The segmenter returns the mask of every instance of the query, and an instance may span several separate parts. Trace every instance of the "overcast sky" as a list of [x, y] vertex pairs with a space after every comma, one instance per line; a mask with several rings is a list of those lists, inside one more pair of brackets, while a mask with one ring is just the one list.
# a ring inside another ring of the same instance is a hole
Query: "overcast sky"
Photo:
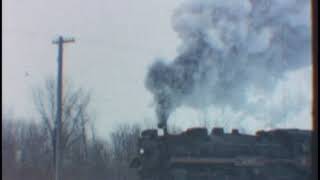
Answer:
[[[141, 0], [137, 1], [127, 0], [57, 0], [53, 1], [47, 0], [3, 0], [3, 56], [2, 60], [3, 74], [3, 108], [12, 109], [15, 117], [30, 119], [37, 116], [32, 101], [31, 88], [42, 85], [47, 77], [56, 75], [57, 65], [57, 47], [50, 42], [59, 35], [76, 38], [76, 43], [66, 45], [64, 53], [64, 66], [65, 77], [73, 81], [77, 86], [89, 89], [92, 93], [92, 110], [95, 115], [95, 124], [99, 134], [103, 135], [119, 122], [154, 122], [154, 108], [151, 94], [144, 88], [144, 80], [149, 67], [157, 56], [167, 59], [173, 59], [180, 42], [172, 27], [171, 20], [174, 9], [178, 7], [182, 0]], [[278, 88], [279, 92], [275, 97], [281, 97], [289, 91], [293, 93], [292, 98], [298, 96], [310, 103], [310, 66], [288, 75], [288, 79]], [[199, 112], [183, 106], [174, 113], [169, 119], [175, 119], [176, 123], [187, 127], [200, 118], [203, 112]], [[296, 114], [289, 125], [283, 123], [283, 126], [294, 127], [311, 128], [310, 109], [309, 105], [303, 104], [304, 108]], [[209, 118], [220, 116], [219, 112], [212, 112], [209, 107], [207, 114]], [[251, 129], [255, 130], [261, 127], [252, 123]], [[281, 90], [286, 90], [284, 94]]]

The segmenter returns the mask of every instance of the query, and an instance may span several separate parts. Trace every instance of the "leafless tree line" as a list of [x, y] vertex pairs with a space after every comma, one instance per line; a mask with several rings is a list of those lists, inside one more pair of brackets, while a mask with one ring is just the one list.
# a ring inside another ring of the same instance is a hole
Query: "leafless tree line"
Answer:
[[[63, 163], [63, 179], [70, 180], [74, 179], [81, 180], [93, 179], [114, 180], [133, 180], [137, 179], [136, 172], [127, 166], [136, 154], [136, 144], [140, 131], [140, 127], [136, 125], [120, 125], [111, 133], [109, 141], [92, 136], [86, 136], [86, 144], [79, 140], [73, 143], [64, 150]], [[2, 118], [2, 179], [6, 180], [33, 179], [31, 180], [54, 179], [53, 158], [54, 160], [50, 137], [46, 131], [45, 127], [40, 124], [31, 122], [25, 123], [22, 121], [14, 121]]]
[[[90, 99], [90, 94], [84, 90], [75, 88], [71, 86], [66, 86], [65, 89], [63, 99], [62, 131], [61, 135], [63, 167], [62, 177], [66, 180], [87, 180], [91, 179], [100, 180], [134, 180], [138, 179], [135, 171], [129, 168], [129, 163], [137, 153], [137, 142], [141, 129], [139, 125], [126, 124], [122, 124], [116, 127], [110, 134], [110, 138], [102, 139], [97, 137], [91, 123], [92, 117], [89, 111]], [[18, 121], [7, 115], [2, 114], [2, 179], [7, 180], [18, 180], [22, 179], [33, 180], [54, 180], [55, 138], [55, 123], [56, 105], [55, 82], [52, 80], [47, 80], [44, 88], [34, 89], [34, 95], [35, 105], [39, 114], [39, 121]]]

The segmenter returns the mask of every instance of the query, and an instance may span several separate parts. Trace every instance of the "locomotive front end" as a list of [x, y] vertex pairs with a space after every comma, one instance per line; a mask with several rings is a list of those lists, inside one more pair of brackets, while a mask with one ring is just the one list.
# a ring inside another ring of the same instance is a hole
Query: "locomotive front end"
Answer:
[[161, 176], [162, 171], [161, 170], [163, 166], [164, 160], [163, 154], [164, 155], [162, 142], [163, 136], [159, 136], [158, 134], [158, 130], [156, 129], [149, 129], [142, 132], [141, 135], [138, 140], [138, 156], [131, 162], [130, 167], [138, 169], [139, 176], [143, 179], [155, 179], [155, 177], [157, 177]]

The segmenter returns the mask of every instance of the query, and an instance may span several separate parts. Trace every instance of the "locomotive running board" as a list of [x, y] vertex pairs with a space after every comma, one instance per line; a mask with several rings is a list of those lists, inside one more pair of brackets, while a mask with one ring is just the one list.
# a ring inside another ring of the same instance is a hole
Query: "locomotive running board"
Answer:
[[194, 165], [224, 165], [245, 166], [263, 166], [273, 164], [289, 164], [297, 166], [307, 166], [306, 160], [302, 158], [296, 160], [275, 158], [264, 158], [266, 157], [260, 158], [245, 157], [227, 158], [201, 158], [181, 157], [174, 157], [169, 160], [171, 165], [185, 164]]

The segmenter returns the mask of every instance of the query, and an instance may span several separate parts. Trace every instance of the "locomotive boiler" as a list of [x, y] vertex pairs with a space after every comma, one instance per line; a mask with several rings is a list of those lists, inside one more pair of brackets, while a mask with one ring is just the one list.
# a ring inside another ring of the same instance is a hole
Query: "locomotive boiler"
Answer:
[[206, 128], [197, 127], [189, 129], [179, 134], [169, 134], [164, 127], [165, 133], [162, 135], [158, 134], [158, 129], [149, 129], [142, 132], [138, 142], [139, 151], [136, 158], [131, 162], [130, 166], [137, 169], [139, 176], [141, 180], [259, 180], [305, 180], [310, 178], [311, 169], [310, 166], [310, 147], [311, 131], [295, 129], [277, 129], [266, 131], [257, 131], [255, 135], [240, 133], [236, 128], [229, 133], [225, 133], [222, 128], [213, 128], [210, 133]]

